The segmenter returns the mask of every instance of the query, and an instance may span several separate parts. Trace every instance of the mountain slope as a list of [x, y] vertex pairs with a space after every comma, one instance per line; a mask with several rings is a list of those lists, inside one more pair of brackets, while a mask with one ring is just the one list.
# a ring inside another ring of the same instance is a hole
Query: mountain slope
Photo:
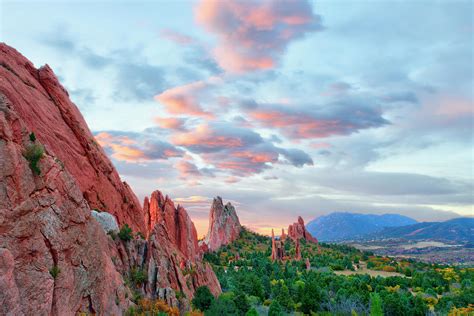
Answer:
[[467, 242], [474, 242], [474, 218], [458, 218], [442, 222], [425, 222], [407, 226], [386, 228], [379, 232], [365, 236], [367, 238], [381, 239], [388, 238], [400, 238], [412, 240], [429, 239], [444, 241]]
[[381, 215], [349, 213], [341, 212], [336, 212], [328, 215], [319, 217], [311, 221], [306, 225], [309, 232], [321, 241], [333, 241], [356, 238], [367, 234], [380, 231], [387, 227], [401, 226], [414, 224], [418, 222], [411, 218], [397, 214], [385, 214]]
[[62, 87], [54, 73], [48, 65], [36, 69], [32, 63], [13, 48], [0, 42], [0, 91], [11, 103], [15, 111], [22, 120], [30, 132], [34, 132], [37, 138], [47, 149], [54, 156], [61, 161], [67, 171], [74, 177], [90, 207], [111, 213], [116, 216], [120, 226], [126, 223], [136, 230], [146, 234], [144, 219], [139, 201], [128, 185], [120, 179], [119, 175], [101, 147], [96, 142], [79, 110], [69, 98], [68, 92]]

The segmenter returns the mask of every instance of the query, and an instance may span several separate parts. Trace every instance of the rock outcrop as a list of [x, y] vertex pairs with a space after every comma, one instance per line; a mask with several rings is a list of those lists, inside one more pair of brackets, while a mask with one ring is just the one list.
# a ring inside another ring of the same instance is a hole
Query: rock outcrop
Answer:
[[115, 215], [120, 226], [127, 223], [135, 230], [145, 232], [145, 225], [141, 207], [137, 198], [126, 183], [122, 182], [117, 172], [103, 150], [95, 140], [77, 107], [70, 100], [67, 92], [62, 86], [51, 69], [48, 65], [37, 69], [23, 56], [14, 49], [0, 42], [0, 91], [12, 104], [16, 113], [22, 120], [29, 132], [34, 132], [37, 138], [47, 149], [52, 156], [56, 157], [76, 181], [84, 197], [91, 208], [109, 212]]
[[280, 240], [276, 240], [275, 238], [274, 231], [272, 228], [272, 250], [271, 257], [272, 261], [278, 260], [279, 261], [283, 260], [285, 256], [284, 246], [282, 241]]
[[[184, 303], [189, 302], [198, 286], [207, 285], [216, 296], [221, 290], [217, 279], [210, 266], [202, 261], [195, 228], [184, 207], [175, 207], [171, 200], [156, 190], [145, 204], [146, 217], [131, 189], [121, 181], [115, 169], [93, 137], [79, 112], [48, 66], [37, 69], [13, 48], [0, 43], [0, 315], [75, 315], [80, 312], [102, 315], [122, 315], [132, 303], [130, 285], [125, 282], [138, 269], [144, 270], [148, 278], [138, 286], [145, 297], [165, 299], [172, 306], [178, 305], [177, 290], [185, 295]], [[107, 234], [109, 230], [116, 231], [118, 227], [115, 217], [121, 226], [126, 223], [133, 229], [133, 238], [128, 241], [122, 240], [113, 233]], [[91, 209], [98, 209], [112, 213], [98, 212], [91, 215]], [[143, 239], [138, 236], [138, 232], [142, 232]]]
[[[73, 315], [79, 312], [93, 312], [107, 311], [111, 314], [119, 314], [128, 307], [127, 290], [123, 284], [122, 276], [116, 271], [107, 246], [107, 237], [102, 228], [91, 216], [89, 206], [75, 180], [57, 159], [47, 149], [41, 155], [37, 165], [40, 175], [34, 173], [24, 154], [32, 146], [41, 146], [38, 141], [32, 141], [29, 136], [30, 131], [13, 104], [3, 93], [3, 88], [9, 81], [2, 75], [0, 101], [0, 315]], [[23, 84], [15, 83], [20, 89]], [[0, 71], [6, 71], [3, 65]]]
[[200, 256], [200, 251], [197, 240], [197, 232], [194, 225], [186, 211], [183, 207], [179, 205], [175, 207], [174, 202], [167, 196], [164, 197], [160, 191], [155, 191], [151, 194], [150, 198], [146, 197], [144, 203], [144, 211], [146, 218], [146, 223], [149, 231], [153, 231], [153, 228], [158, 224], [162, 225], [167, 230], [170, 242], [174, 245], [183, 253], [186, 258], [194, 260]]
[[312, 236], [305, 227], [304, 221], [299, 215], [297, 222], [294, 223], [288, 226], [288, 232], [287, 236], [293, 240], [295, 241], [300, 239], [304, 239], [309, 242], [318, 243], [317, 239]]
[[215, 197], [210, 210], [209, 219], [209, 225], [208, 232], [201, 245], [201, 249], [207, 249], [210, 251], [214, 251], [220, 248], [221, 246], [229, 244], [238, 238], [242, 229], [239, 219], [234, 208], [229, 201], [224, 207], [224, 205], [221, 197]]

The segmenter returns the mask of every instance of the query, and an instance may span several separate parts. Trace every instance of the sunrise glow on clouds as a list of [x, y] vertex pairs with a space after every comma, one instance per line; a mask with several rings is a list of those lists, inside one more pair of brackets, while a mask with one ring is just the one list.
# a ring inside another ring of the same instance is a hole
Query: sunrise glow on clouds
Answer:
[[[11, 2], [3, 5], [9, 14], [2, 23], [2, 40], [15, 47], [37, 64], [50, 64], [84, 115], [97, 140], [115, 164], [120, 174], [142, 198], [155, 189], [160, 189], [188, 209], [201, 235], [206, 229], [208, 211], [213, 197], [219, 195], [235, 203], [242, 223], [263, 232], [288, 225], [300, 214], [307, 221], [319, 215], [339, 211], [406, 214], [420, 220], [434, 220], [473, 214], [472, 91], [472, 1], [424, 3], [312, 1], [307, 0], [229, 1], [200, 0], [195, 2], [157, 3], [122, 2], [113, 6], [106, 2], [94, 6], [95, 18], [90, 17], [91, 3], [24, 4]], [[32, 23], [18, 25], [17, 20], [28, 20]], [[45, 20], [40, 17], [46, 13], [53, 18]]]

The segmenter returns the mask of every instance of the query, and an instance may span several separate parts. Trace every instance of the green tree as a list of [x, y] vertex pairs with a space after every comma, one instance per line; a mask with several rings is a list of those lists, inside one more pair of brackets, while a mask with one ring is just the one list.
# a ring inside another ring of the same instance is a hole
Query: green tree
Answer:
[[283, 310], [281, 306], [278, 302], [277, 300], [273, 300], [271, 304], [268, 312], [268, 316], [279, 316], [283, 315]]
[[370, 296], [370, 316], [383, 316], [382, 303], [380, 296], [376, 293], [372, 293]]
[[250, 306], [246, 296], [243, 292], [237, 292], [234, 298], [234, 302], [238, 310], [240, 315], [245, 315], [246, 313], [250, 308]]
[[198, 287], [192, 300], [192, 303], [193, 307], [202, 311], [205, 311], [209, 309], [214, 300], [214, 297], [207, 286], [200, 286], [202, 287]]
[[206, 316], [217, 316], [236, 315], [240, 315], [239, 311], [235, 305], [234, 301], [228, 295], [222, 294], [218, 299], [213, 301], [210, 307], [205, 313]]
[[255, 308], [251, 308], [250, 311], [249, 309], [245, 315], [246, 316], [258, 316], [258, 313]]

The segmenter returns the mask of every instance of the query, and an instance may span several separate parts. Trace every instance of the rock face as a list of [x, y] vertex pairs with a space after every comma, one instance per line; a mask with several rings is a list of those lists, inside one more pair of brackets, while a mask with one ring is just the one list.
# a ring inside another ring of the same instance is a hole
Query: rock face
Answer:
[[275, 240], [275, 237], [273, 229], [272, 230], [272, 253], [271, 255], [272, 261], [278, 260], [280, 261], [284, 259], [285, 254], [284, 250], [284, 246], [281, 240]]
[[48, 65], [37, 69], [23, 56], [14, 49], [0, 42], [0, 91], [12, 104], [16, 113], [21, 118], [29, 132], [34, 132], [37, 138], [47, 149], [50, 154], [60, 160], [64, 167], [76, 181], [81, 191], [91, 208], [109, 212], [116, 217], [120, 226], [127, 222], [136, 231], [141, 231], [145, 234], [145, 225], [141, 207], [138, 200], [127, 184], [121, 181], [117, 172], [103, 150], [96, 142], [77, 107], [70, 100], [67, 92], [61, 85], [51, 69]]
[[307, 241], [311, 242], [318, 243], [317, 239], [312, 236], [307, 230], [305, 227], [304, 221], [299, 215], [297, 222], [294, 223], [288, 226], [288, 237], [295, 241], [303, 238]]
[[[184, 208], [175, 206], [170, 199], [155, 191], [145, 205], [146, 217], [134, 194], [126, 184], [121, 182], [116, 171], [92, 136], [77, 108], [69, 100], [66, 92], [60, 85], [51, 70], [46, 66], [38, 70], [25, 58], [12, 48], [0, 43], [0, 315], [75, 315], [80, 312], [102, 315], [122, 315], [130, 305], [131, 291], [124, 283], [124, 277], [130, 278], [132, 272], [141, 269], [147, 273], [147, 280], [141, 285], [142, 294], [150, 298], [162, 298], [174, 306], [178, 305], [176, 290], [187, 296], [182, 302], [189, 302], [196, 288], [206, 284], [216, 296], [221, 291], [217, 278], [208, 264], [202, 262], [194, 226]], [[118, 229], [115, 217], [120, 225], [126, 223], [133, 228], [134, 233], [143, 232], [148, 239], [134, 238], [129, 241], [123, 241], [105, 233], [109, 228]], [[112, 214], [97, 212], [91, 215], [91, 208], [106, 210]], [[34, 159], [27, 153], [33, 148], [36, 154]]]
[[[107, 237], [98, 223], [91, 217], [89, 206], [75, 180], [47, 148], [38, 164], [40, 175], [34, 173], [23, 155], [29, 147], [36, 144], [29, 139], [29, 130], [12, 103], [2, 92], [0, 98], [0, 315], [73, 315], [79, 312], [90, 312], [107, 311], [111, 314], [119, 314], [128, 307], [129, 302], [125, 297], [128, 291], [123, 284], [122, 276], [117, 272], [112, 262], [107, 244]], [[2, 74], [1, 87], [9, 83]], [[0, 71], [9, 71], [3, 66]]]
[[239, 237], [242, 228], [235, 210], [235, 209], [229, 201], [224, 207], [224, 205], [221, 197], [215, 197], [210, 210], [208, 232], [201, 247], [210, 251], [214, 251], [224, 245], [231, 243]]

